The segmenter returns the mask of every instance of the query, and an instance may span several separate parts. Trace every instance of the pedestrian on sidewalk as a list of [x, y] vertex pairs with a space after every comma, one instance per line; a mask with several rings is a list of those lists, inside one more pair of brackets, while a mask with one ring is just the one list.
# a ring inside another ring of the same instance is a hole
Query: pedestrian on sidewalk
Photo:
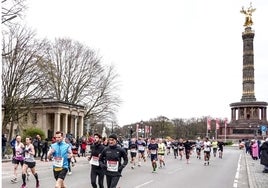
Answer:
[[2, 134], [2, 160], [5, 156], [6, 148], [7, 139], [6, 134]]
[[251, 145], [252, 151], [252, 156], [253, 160], [258, 160], [259, 156], [259, 149], [257, 141], [254, 139], [252, 141], [252, 147]]
[[260, 163], [265, 166], [264, 167], [263, 173], [268, 173], [268, 138], [266, 138], [265, 142], [261, 145], [260, 150], [261, 151], [260, 158]]

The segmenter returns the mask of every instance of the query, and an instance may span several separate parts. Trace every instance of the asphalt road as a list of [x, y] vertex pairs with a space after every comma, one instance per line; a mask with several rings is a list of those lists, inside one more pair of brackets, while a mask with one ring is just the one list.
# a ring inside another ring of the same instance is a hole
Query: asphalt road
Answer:
[[[166, 168], [158, 169], [156, 173], [152, 173], [151, 162], [150, 164], [149, 157], [146, 162], [142, 162], [142, 166], [131, 169], [130, 163], [123, 171], [123, 175], [119, 182], [118, 187], [123, 188], [164, 188], [168, 187], [201, 188], [248, 188], [248, 182], [244, 164], [241, 156], [242, 151], [236, 148], [228, 147], [224, 149], [224, 154], [223, 159], [216, 157], [211, 157], [210, 166], [204, 166], [203, 160], [197, 159], [195, 153], [192, 154], [190, 160], [190, 164], [186, 164], [185, 155], [182, 160], [174, 159], [173, 154], [166, 155]], [[90, 168], [89, 164], [86, 158], [80, 157], [74, 167], [72, 175], [67, 175], [65, 181], [67, 188], [82, 188], [91, 187], [89, 178]], [[38, 161], [36, 166], [40, 179], [40, 187], [53, 188], [55, 184], [55, 181], [53, 177], [51, 162], [44, 162]], [[11, 162], [2, 163], [2, 188], [17, 188], [21, 186], [22, 182], [21, 177], [19, 177], [19, 182], [13, 185], [10, 181], [13, 175], [13, 166]], [[28, 188], [35, 188], [35, 178], [31, 175], [27, 184]], [[21, 172], [20, 167], [18, 172]]]

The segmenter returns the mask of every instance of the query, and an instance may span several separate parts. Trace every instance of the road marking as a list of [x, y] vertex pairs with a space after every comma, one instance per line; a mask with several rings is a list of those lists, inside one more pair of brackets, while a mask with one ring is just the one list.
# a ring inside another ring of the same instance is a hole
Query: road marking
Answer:
[[237, 188], [238, 187], [238, 183], [239, 175], [241, 167], [240, 162], [241, 164], [241, 156], [242, 158], [241, 154], [240, 154], [238, 162], [237, 170], [235, 176], [234, 183], [233, 184], [233, 188]]
[[151, 180], [149, 181], [134, 187], [135, 188], [139, 188], [144, 186], [153, 182], [153, 180]]
[[177, 172], [178, 171], [184, 169], [182, 168], [177, 168], [179, 169], [175, 169], [173, 170], [168, 172], [167, 174], [172, 174]]

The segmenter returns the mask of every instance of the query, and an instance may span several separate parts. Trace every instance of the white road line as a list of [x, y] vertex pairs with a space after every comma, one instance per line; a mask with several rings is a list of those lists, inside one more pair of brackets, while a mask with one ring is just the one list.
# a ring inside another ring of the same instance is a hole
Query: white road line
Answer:
[[135, 188], [140, 188], [144, 186], [153, 182], [153, 180], [151, 180], [149, 181], [134, 187]]
[[233, 188], [237, 188], [238, 186], [238, 182], [239, 176], [241, 165], [240, 166], [241, 160], [242, 155], [240, 154], [239, 158], [238, 163], [237, 171], [236, 172], [234, 181], [233, 186]]
[[178, 171], [184, 169], [182, 168], [177, 168], [179, 169], [175, 169], [173, 170], [168, 172], [167, 174], [172, 174], [177, 172]]

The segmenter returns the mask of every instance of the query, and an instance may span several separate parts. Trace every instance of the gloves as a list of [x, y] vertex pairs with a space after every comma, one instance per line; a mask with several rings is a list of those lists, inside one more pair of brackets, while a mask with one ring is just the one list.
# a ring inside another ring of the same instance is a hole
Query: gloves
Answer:
[[103, 164], [100, 164], [100, 167], [104, 170], [108, 169], [107, 168], [107, 166]]
[[122, 164], [120, 167], [119, 165], [118, 172], [120, 172], [121, 173], [124, 167]]

